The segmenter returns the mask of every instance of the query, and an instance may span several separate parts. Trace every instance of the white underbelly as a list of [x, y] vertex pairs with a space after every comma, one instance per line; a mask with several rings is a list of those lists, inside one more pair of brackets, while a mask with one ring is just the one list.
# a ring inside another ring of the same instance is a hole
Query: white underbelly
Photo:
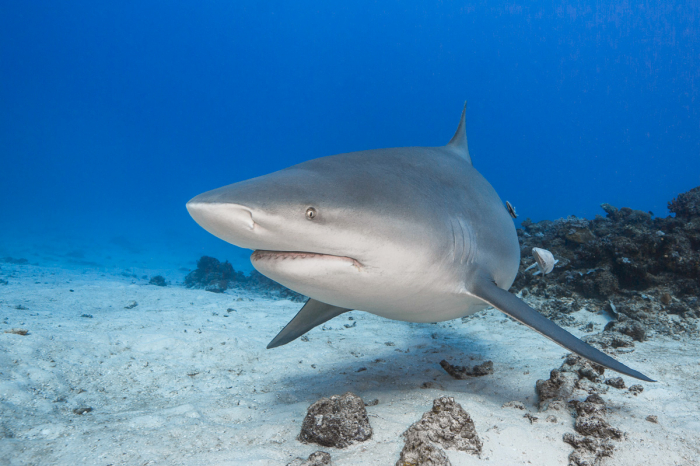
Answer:
[[447, 321], [471, 315], [490, 306], [478, 298], [461, 294], [428, 296], [404, 300], [399, 299], [382, 303], [374, 303], [361, 310], [390, 319], [411, 322], [423, 323]]

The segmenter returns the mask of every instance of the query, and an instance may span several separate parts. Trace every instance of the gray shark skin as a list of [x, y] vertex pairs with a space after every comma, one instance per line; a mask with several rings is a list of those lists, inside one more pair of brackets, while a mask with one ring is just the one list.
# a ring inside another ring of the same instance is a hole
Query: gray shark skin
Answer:
[[251, 263], [261, 274], [311, 298], [267, 347], [282, 346], [332, 318], [354, 308], [391, 319], [413, 322], [436, 322], [459, 318], [493, 306], [564, 347], [588, 359], [623, 374], [646, 381], [654, 381], [569, 334], [508, 291], [516, 276], [520, 261], [520, 249], [513, 220], [495, 190], [472, 165], [466, 137], [466, 104], [456, 133], [446, 146], [378, 149], [336, 155], [310, 160], [273, 173], [223, 187], [196, 196], [186, 204], [192, 218], [208, 232], [239, 247], [252, 249]]

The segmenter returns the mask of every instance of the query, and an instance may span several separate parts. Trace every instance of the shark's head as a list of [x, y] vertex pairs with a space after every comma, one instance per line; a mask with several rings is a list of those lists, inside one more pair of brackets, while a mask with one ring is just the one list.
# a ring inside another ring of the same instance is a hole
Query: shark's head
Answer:
[[420, 196], [420, 183], [391, 183], [389, 169], [399, 156], [391, 152], [368, 151], [315, 159], [271, 174], [222, 187], [197, 196], [187, 203], [187, 209], [196, 222], [212, 234], [237, 246], [254, 250], [251, 259], [253, 266], [262, 274], [294, 290], [329, 304], [358, 309], [363, 307], [363, 298], [372, 303], [388, 295], [386, 287], [396, 284], [417, 293], [425, 284], [426, 268], [430, 268], [429, 246], [436, 238], [430, 221], [439, 222], [438, 207], [413, 202], [413, 212], [406, 212], [406, 196]]

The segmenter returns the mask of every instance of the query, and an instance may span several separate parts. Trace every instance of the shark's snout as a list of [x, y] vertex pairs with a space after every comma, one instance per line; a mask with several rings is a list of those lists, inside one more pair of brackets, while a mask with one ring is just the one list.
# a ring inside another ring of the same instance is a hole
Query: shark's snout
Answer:
[[187, 210], [195, 221], [207, 231], [221, 239], [241, 247], [250, 248], [256, 226], [251, 209], [241, 205], [217, 202], [208, 202], [198, 196], [186, 203]]

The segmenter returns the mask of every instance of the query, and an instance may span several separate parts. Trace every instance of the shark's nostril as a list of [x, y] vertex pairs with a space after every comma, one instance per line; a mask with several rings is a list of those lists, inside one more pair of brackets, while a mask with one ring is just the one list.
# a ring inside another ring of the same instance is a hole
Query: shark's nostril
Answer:
[[195, 221], [208, 231], [220, 237], [224, 234], [241, 229], [253, 230], [256, 224], [253, 219], [252, 212], [248, 208], [239, 205], [222, 203], [199, 202], [194, 200], [187, 203], [186, 208]]
[[247, 225], [249, 229], [253, 230], [255, 228], [256, 224], [253, 218], [252, 213], [250, 210], [243, 208], [241, 210], [240, 216], [242, 221]]

